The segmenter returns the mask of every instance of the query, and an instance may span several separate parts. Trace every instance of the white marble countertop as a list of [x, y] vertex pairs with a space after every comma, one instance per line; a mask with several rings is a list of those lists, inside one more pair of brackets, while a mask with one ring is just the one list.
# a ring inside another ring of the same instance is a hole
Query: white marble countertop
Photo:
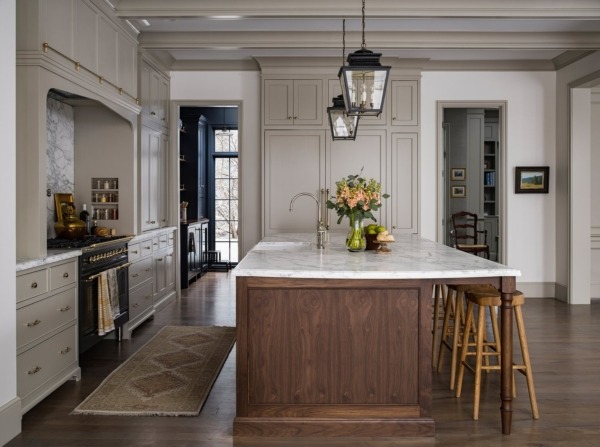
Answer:
[[521, 275], [519, 270], [463, 252], [436, 242], [416, 237], [395, 235], [396, 242], [388, 244], [391, 253], [379, 253], [375, 251], [350, 252], [345, 248], [345, 234], [330, 233], [325, 249], [316, 249], [316, 233], [285, 233], [267, 237], [253, 247], [232, 272], [236, 276], [303, 278], [380, 279], [464, 278], [509, 276], [516, 277]]
[[17, 260], [16, 267], [16, 272], [18, 272], [34, 268], [61, 261], [66, 260], [80, 256], [82, 253], [81, 249], [53, 249], [47, 251], [47, 255], [44, 257], [26, 260]]

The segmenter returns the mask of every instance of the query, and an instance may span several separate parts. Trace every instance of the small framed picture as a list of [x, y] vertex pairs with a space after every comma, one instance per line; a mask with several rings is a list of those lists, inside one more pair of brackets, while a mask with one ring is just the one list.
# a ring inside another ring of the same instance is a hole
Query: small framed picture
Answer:
[[549, 167], [515, 167], [515, 193], [548, 193], [549, 187]]
[[464, 185], [458, 185], [454, 186], [451, 186], [451, 197], [454, 198], [462, 198], [466, 197], [466, 186]]
[[451, 180], [456, 181], [456, 180], [460, 180], [462, 181], [466, 180], [466, 169], [464, 168], [452, 168], [451, 171]]

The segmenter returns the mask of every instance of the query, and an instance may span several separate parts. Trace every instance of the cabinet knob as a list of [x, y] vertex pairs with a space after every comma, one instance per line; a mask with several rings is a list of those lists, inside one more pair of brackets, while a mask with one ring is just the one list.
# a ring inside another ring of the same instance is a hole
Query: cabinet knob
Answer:
[[69, 273], [67, 272], [66, 272], [63, 274], [63, 278], [68, 278], [69, 277]]
[[137, 277], [140, 275], [136, 273], [132, 275], [133, 278]]
[[69, 353], [72, 349], [72, 348], [67, 346], [66, 348], [61, 350], [60, 353], [63, 355]]
[[149, 113], [153, 116], [156, 116], [156, 112], [153, 111]]
[[38, 286], [37, 282], [33, 282], [31, 285], [31, 288], [35, 289], [35, 288], [39, 287]]
[[134, 303], [132, 307], [134, 308], [139, 306], [139, 303], [135, 303], [135, 305]]
[[158, 258], [157, 261], [163, 261], [164, 258], [160, 257], [162, 258]]
[[296, 116], [294, 116], [294, 119], [296, 120], [299, 118]]
[[392, 120], [396, 120], [398, 119], [394, 116], [393, 118], [392, 116]]
[[67, 306], [60, 308], [59, 311], [64, 312], [65, 312], [71, 309], [71, 306], [67, 305]]
[[28, 322], [27, 324], [27, 327], [31, 327], [39, 325], [41, 322], [41, 320], [37, 319], [32, 322]]
[[287, 119], [290, 120], [293, 118], [290, 116], [288, 116]]
[[134, 254], [138, 254], [138, 251], [137, 250], [133, 250], [132, 253]]

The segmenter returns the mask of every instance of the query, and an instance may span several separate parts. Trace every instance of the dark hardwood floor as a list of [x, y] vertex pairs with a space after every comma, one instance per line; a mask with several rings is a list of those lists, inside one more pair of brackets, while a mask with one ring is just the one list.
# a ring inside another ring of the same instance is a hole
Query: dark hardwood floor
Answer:
[[517, 397], [513, 402], [513, 434], [501, 435], [499, 405], [499, 374], [490, 373], [483, 381], [479, 421], [472, 421], [472, 377], [466, 376], [462, 398], [455, 398], [448, 387], [448, 364], [441, 373], [433, 373], [434, 398], [433, 413], [436, 424], [436, 438], [413, 439], [232, 439], [232, 422], [235, 412], [235, 347], [229, 357], [199, 417], [138, 417], [74, 416], [69, 414], [106, 376], [154, 335], [163, 325], [235, 325], [235, 280], [227, 273], [209, 273], [183, 292], [181, 299], [169, 305], [133, 332], [133, 338], [121, 343], [105, 340], [81, 356], [82, 381], [69, 381], [23, 416], [23, 432], [9, 443], [8, 447], [27, 446], [131, 446], [138, 447], [161, 446], [175, 447], [268, 446], [379, 446], [472, 446], [583, 447], [600, 446], [600, 304], [572, 306], [552, 299], [528, 299], [524, 308], [525, 320], [540, 414], [540, 420], [532, 420], [524, 376], [516, 375]]

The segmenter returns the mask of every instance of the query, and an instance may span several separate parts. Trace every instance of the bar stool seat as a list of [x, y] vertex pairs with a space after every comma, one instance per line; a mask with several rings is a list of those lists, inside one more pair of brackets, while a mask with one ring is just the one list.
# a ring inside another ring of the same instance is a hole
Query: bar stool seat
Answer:
[[[461, 346], [461, 352], [456, 383], [456, 397], [460, 397], [465, 368], [475, 374], [473, 419], [477, 420], [479, 416], [479, 407], [481, 383], [481, 372], [486, 371], [500, 371], [501, 366], [501, 353], [498, 328], [495, 313], [495, 308], [501, 306], [501, 297], [499, 292], [496, 288], [495, 291], [466, 291], [465, 296], [467, 303], [465, 322], [465, 328], [470, 328], [464, 331]], [[539, 413], [535, 393], [531, 366], [522, 311], [522, 306], [524, 302], [524, 295], [517, 290], [513, 295], [513, 305], [522, 356], [523, 364], [513, 364], [513, 392], [515, 391], [514, 380], [514, 371], [518, 371], [525, 375], [528, 389], [533, 419], [539, 419]], [[493, 331], [493, 340], [486, 341], [485, 316], [486, 308], [490, 313]], [[478, 306], [477, 325], [475, 329], [474, 313], [474, 306]], [[475, 357], [475, 365], [471, 366], [467, 361], [467, 357]], [[497, 360], [497, 364], [492, 364], [486, 360], [494, 356]], [[469, 341], [473, 338], [473, 342]]]

